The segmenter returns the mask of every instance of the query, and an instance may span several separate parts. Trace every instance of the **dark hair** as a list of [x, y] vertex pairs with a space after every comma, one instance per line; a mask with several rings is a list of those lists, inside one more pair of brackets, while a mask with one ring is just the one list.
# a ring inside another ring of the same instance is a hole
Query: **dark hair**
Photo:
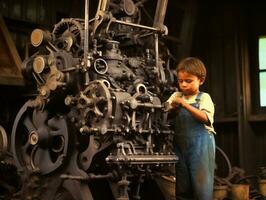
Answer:
[[178, 65], [176, 71], [178, 75], [178, 72], [183, 71], [192, 74], [196, 76], [203, 81], [205, 80], [207, 72], [204, 64], [201, 60], [195, 57], [189, 57], [182, 59]]

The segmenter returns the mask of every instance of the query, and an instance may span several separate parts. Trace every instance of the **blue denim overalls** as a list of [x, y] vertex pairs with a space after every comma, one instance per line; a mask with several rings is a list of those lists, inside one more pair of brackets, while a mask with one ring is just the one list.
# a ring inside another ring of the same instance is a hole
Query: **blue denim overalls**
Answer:
[[[203, 123], [197, 120], [185, 109], [180, 107], [176, 117], [175, 126], [175, 151], [180, 160], [179, 161], [176, 166], [176, 200], [212, 200], [213, 190], [214, 173], [215, 159], [215, 143], [213, 134], [208, 132]], [[196, 103], [190, 105], [199, 108], [199, 104], [202, 93], [200, 91], [196, 99]]]

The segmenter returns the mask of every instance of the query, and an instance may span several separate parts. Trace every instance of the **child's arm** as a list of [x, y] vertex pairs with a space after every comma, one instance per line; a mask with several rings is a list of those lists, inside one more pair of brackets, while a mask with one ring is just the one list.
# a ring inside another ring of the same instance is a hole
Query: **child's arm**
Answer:
[[184, 99], [180, 98], [181, 97], [176, 96], [174, 100], [172, 101], [171, 105], [174, 107], [179, 106], [177, 105], [181, 106], [190, 112], [192, 115], [194, 117], [201, 122], [208, 125], [209, 123], [210, 125], [210, 122], [206, 113], [206, 112], [203, 111], [198, 109], [191, 105], [185, 102]]

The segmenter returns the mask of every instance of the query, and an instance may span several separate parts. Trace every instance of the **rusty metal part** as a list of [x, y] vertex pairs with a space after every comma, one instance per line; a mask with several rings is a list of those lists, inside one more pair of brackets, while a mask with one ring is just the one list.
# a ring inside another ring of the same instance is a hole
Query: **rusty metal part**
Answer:
[[53, 44], [59, 49], [63, 49], [67, 51], [71, 51], [72, 52], [74, 56], [78, 56], [78, 54], [80, 54], [84, 47], [84, 39], [85, 35], [84, 30], [84, 21], [83, 21], [79, 19], [74, 19], [70, 18], [72, 19], [63, 19], [62, 21], [55, 25], [53, 31], [52, 30]]
[[107, 7], [108, 0], [100, 0], [98, 4], [98, 8], [97, 11], [105, 11]]
[[123, 9], [127, 15], [132, 16], [136, 11], [136, 7], [133, 1], [131, 0], [124, 0], [122, 1], [123, 5]]
[[168, 1], [169, 0], [158, 0], [157, 2], [156, 13], [154, 19], [153, 27], [162, 27], [164, 25], [164, 21], [167, 7]]
[[[174, 164], [178, 161], [177, 157], [173, 154], [163, 154], [159, 155], [158, 153], [152, 154], [148, 155], [150, 156], [144, 155], [140, 155], [132, 153], [134, 152], [125, 153], [125, 145], [121, 144], [124, 147], [118, 152], [123, 151], [124, 151], [124, 153], [120, 153], [117, 155], [110, 155], [106, 158], [106, 162], [109, 163], [113, 163], [117, 164], [126, 165], [130, 163], [131, 165], [138, 164], [144, 165], [147, 164], [154, 164], [160, 166], [158, 165], [169, 164]], [[129, 148], [128, 148], [129, 150], [131, 149]]]
[[51, 41], [52, 40], [51, 33], [43, 31], [44, 30], [39, 29], [35, 29], [31, 34], [30, 41], [31, 39], [31, 44], [35, 47], [37, 47], [44, 43], [47, 43]]
[[39, 56], [38, 56], [34, 59], [33, 64], [33, 66], [34, 72], [38, 74], [42, 73], [45, 68], [46, 62], [44, 58], [45, 57]]
[[83, 47], [84, 51], [84, 67], [85, 69], [84, 68], [85, 72], [89, 66], [90, 68], [90, 62], [88, 60], [89, 44], [89, 0], [85, 0], [85, 17], [84, 34], [84, 49]]
[[234, 200], [238, 200], [249, 199], [249, 185], [245, 184], [233, 184], [232, 187], [231, 191], [232, 195], [232, 197]]
[[112, 104], [111, 95], [109, 90], [106, 86], [103, 81], [99, 80], [95, 81], [93, 81], [89, 83], [89, 84], [85, 89], [85, 90], [81, 92], [77, 102], [77, 108], [82, 110], [81, 111], [82, 115], [82, 120], [83, 124], [92, 129], [96, 128], [101, 134], [105, 134], [108, 130], [108, 129], [112, 115]]
[[109, 22], [111, 23], [115, 23], [119, 24], [133, 27], [138, 28], [139, 28], [152, 31], [162, 33], [166, 32], [164, 31], [166, 30], [155, 27], [151, 27], [143, 25], [133, 23], [127, 22], [120, 20], [114, 19], [114, 18]]

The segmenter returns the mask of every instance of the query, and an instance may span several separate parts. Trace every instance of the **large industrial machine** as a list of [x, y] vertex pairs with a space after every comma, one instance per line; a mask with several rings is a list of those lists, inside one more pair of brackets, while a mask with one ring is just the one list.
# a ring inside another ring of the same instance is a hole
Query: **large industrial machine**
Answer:
[[13, 156], [17, 167], [21, 175], [21, 189], [18, 195], [20, 199], [89, 200], [97, 199], [96, 193], [107, 191], [106, 186], [96, 190], [94, 186], [98, 180], [106, 183], [113, 196], [107, 199], [123, 200], [136, 199], [142, 199], [140, 190], [147, 179], [171, 175], [171, 171], [178, 160], [172, 149], [173, 133], [169, 119], [163, 108], [163, 103], [173, 90], [174, 77], [170, 69], [169, 51], [161, 39], [167, 32], [167, 27], [163, 24], [167, 6], [167, 0], [158, 0], [152, 26], [142, 24], [141, 8], [145, 6], [146, 0], [99, 0], [97, 10], [94, 18], [89, 19], [89, 1], [85, 5], [85, 19], [68, 18], [63, 20], [56, 24], [51, 32], [46, 30], [36, 29], [31, 33], [31, 42], [37, 52], [23, 62], [23, 71], [25, 78], [36, 90], [36, 94], [25, 103], [16, 116], [12, 130], [11, 141]]

